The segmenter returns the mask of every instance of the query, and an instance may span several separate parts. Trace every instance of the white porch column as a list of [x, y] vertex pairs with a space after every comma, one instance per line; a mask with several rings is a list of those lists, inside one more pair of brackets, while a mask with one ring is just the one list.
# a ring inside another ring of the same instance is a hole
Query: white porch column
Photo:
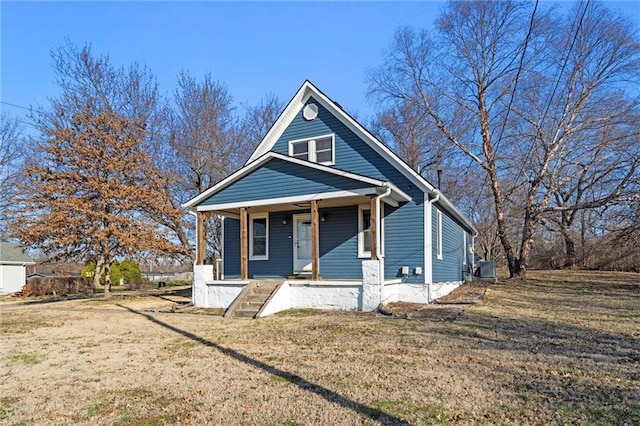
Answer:
[[192, 301], [195, 307], [209, 307], [208, 292], [206, 281], [213, 281], [213, 265], [194, 265], [194, 271], [192, 291]]
[[381, 302], [383, 280], [380, 274], [380, 261], [376, 260], [362, 260], [363, 282], [362, 286], [363, 290], [362, 307], [362, 311], [372, 311], [376, 309]]

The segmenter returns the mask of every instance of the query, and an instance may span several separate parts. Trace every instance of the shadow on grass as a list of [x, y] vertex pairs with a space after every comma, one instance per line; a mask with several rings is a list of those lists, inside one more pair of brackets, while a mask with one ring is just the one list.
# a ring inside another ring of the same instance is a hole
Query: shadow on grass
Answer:
[[[530, 406], [547, 413], [554, 413], [556, 423], [579, 424], [640, 424], [640, 401], [637, 396], [640, 389], [640, 337], [634, 325], [640, 318], [640, 298], [634, 284], [615, 286], [550, 282], [552, 284], [536, 282], [510, 286], [503, 286], [486, 301], [481, 309], [470, 309], [449, 323], [437, 324], [425, 329], [425, 333], [441, 335], [444, 340], [454, 340], [463, 353], [482, 353], [495, 355], [484, 358], [480, 366], [492, 372], [491, 380], [520, 399], [524, 406]], [[472, 363], [461, 368], [461, 374], [473, 374], [480, 363]], [[524, 423], [535, 420], [528, 417], [522, 419], [507, 417], [507, 422]], [[495, 416], [513, 416], [513, 405]], [[523, 408], [522, 416], [537, 415], [527, 408]]]
[[131, 312], [144, 317], [154, 323], [179, 334], [205, 346], [213, 348], [230, 357], [245, 364], [259, 368], [268, 373], [281, 378], [291, 383], [301, 389], [317, 395], [330, 402], [351, 410], [359, 414], [375, 420], [384, 425], [407, 425], [407, 422], [377, 408], [371, 407], [345, 397], [327, 388], [309, 381], [297, 375], [278, 368], [259, 360], [245, 355], [230, 348], [225, 347], [203, 338], [197, 335], [169, 324], [158, 319], [149, 314], [143, 313], [122, 305], [117, 305]]

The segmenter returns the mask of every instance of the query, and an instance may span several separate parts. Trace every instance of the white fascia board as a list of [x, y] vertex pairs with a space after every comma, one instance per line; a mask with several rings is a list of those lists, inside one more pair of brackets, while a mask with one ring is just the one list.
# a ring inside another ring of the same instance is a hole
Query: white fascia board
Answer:
[[247, 165], [233, 173], [213, 186], [182, 205], [185, 208], [190, 208], [236, 181], [250, 172], [254, 170], [269, 159], [269, 156], [265, 156], [259, 160]]
[[[432, 193], [437, 189], [403, 161], [392, 151], [318, 89], [307, 79], [296, 93], [288, 105], [248, 160], [248, 164], [270, 151], [307, 101], [312, 96], [325, 108], [333, 112], [344, 125], [361, 138], [373, 149], [384, 158], [425, 193]], [[440, 204], [470, 230], [477, 234], [476, 228], [466, 217], [441, 194], [441, 199], [436, 203]]]
[[36, 263], [32, 261], [0, 261], [0, 265], [16, 265], [20, 266], [35, 265]]
[[[184, 204], [183, 207], [190, 208], [228, 186], [272, 159], [277, 159], [324, 172], [354, 180], [370, 185], [377, 186], [384, 186], [385, 182], [368, 177], [337, 169], [331, 167], [291, 157], [274, 152], [269, 152], [257, 160], [250, 163], [232, 174], [215, 185]], [[398, 193], [406, 197], [406, 194], [393, 186]], [[391, 186], [393, 184], [386, 184]]]
[[248, 164], [254, 161], [270, 151], [303, 106], [306, 101], [304, 98], [310, 84], [310, 81], [305, 81], [278, 118], [249, 158], [246, 164]]
[[393, 199], [399, 202], [408, 202], [412, 200], [412, 197], [403, 191], [395, 185], [389, 182], [386, 182], [382, 185], [391, 188], [392, 192], [390, 195]]
[[451, 203], [448, 199], [441, 194], [440, 198], [435, 204], [441, 205], [444, 209], [446, 211], [452, 214], [455, 218], [459, 220], [463, 226], [464, 226], [476, 236], [478, 232], [474, 225]]
[[197, 207], [197, 211], [218, 211], [245, 207], [268, 206], [266, 205], [287, 204], [300, 203], [309, 202], [313, 200], [323, 200], [348, 197], [354, 196], [371, 195], [376, 194], [377, 187], [359, 189], [307, 194], [296, 196], [284, 197], [255, 200], [250, 200], [238, 202], [213, 205], [205, 205]]
[[312, 95], [325, 108], [335, 113], [336, 117], [353, 132], [360, 137], [369, 145], [402, 173], [410, 180], [424, 191], [433, 191], [435, 188], [411, 168], [386, 146], [318, 89], [312, 83], [307, 80], [298, 91], [277, 121], [253, 153], [248, 163], [255, 160], [261, 155], [271, 150], [300, 110]]

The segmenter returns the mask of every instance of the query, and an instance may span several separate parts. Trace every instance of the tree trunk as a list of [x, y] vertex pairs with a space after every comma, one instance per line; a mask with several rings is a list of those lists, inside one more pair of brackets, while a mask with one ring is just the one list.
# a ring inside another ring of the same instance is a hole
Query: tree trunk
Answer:
[[110, 270], [111, 262], [105, 263], [104, 267], [105, 273], [104, 298], [106, 299], [111, 297], [111, 289], [110, 274]]
[[93, 278], [93, 287], [94, 293], [100, 286], [100, 280], [102, 276], [103, 270], [103, 261], [99, 260], [96, 265], [96, 266]]
[[574, 268], [577, 263], [577, 258], [575, 242], [571, 233], [571, 229], [565, 226], [561, 226], [561, 235], [563, 236], [565, 248], [565, 257], [564, 268]]

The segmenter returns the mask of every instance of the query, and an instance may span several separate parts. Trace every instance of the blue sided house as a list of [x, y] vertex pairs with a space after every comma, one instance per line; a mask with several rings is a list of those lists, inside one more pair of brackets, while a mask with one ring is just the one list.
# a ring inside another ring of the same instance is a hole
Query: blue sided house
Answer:
[[[442, 194], [309, 81], [303, 84], [243, 167], [184, 205], [197, 216], [196, 261], [194, 267], [193, 301], [196, 306], [226, 308], [226, 316], [260, 317], [291, 308], [348, 309], [370, 311], [383, 304], [399, 301], [426, 303], [449, 292], [471, 277], [475, 228]], [[212, 215], [223, 217], [221, 279], [214, 280], [213, 265], [204, 264], [204, 221]]]

